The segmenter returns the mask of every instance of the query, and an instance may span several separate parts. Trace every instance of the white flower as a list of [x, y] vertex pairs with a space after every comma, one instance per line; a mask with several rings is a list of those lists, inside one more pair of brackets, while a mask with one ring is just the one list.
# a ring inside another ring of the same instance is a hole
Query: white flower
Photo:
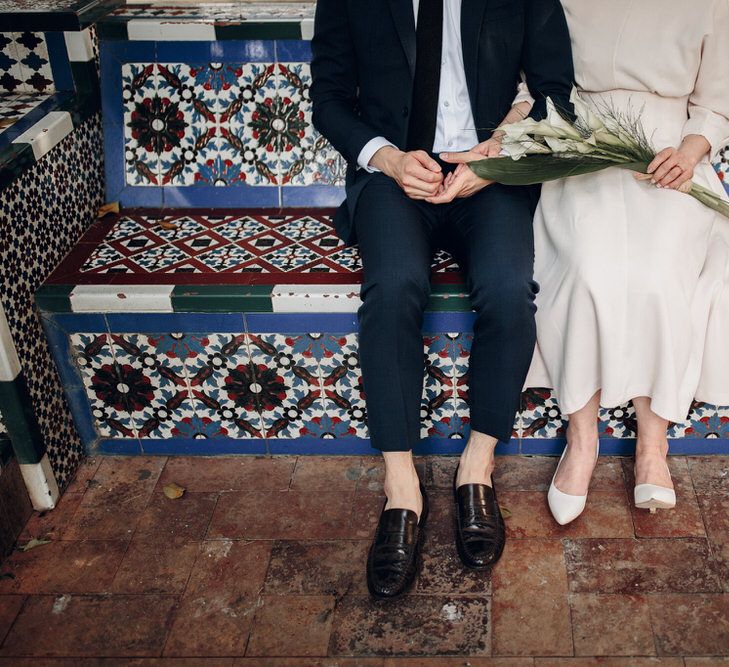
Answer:
[[554, 154], [565, 153], [570, 153], [589, 154], [593, 152], [595, 147], [588, 142], [582, 139], [578, 140], [566, 139], [549, 138], [545, 138], [546, 143]]
[[577, 118], [584, 127], [592, 132], [596, 132], [606, 130], [605, 125], [601, 119], [583, 99], [579, 95], [576, 88], [573, 87], [570, 98], [570, 101], [573, 105]]
[[550, 154], [551, 150], [546, 146], [537, 142], [526, 139], [519, 142], [503, 142], [500, 155], [510, 157], [514, 160], [518, 160], [525, 155], [538, 154]]
[[543, 136], [552, 136], [558, 138], [564, 138], [568, 139], [581, 140], [582, 137], [576, 128], [558, 112], [551, 98], [547, 97], [547, 123], [555, 133]]

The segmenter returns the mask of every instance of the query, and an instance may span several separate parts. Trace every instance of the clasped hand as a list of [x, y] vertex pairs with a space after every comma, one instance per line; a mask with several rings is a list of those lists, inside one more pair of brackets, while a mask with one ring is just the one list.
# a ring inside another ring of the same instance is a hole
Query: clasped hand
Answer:
[[458, 166], [444, 178], [441, 165], [423, 150], [403, 152], [391, 147], [385, 147], [376, 153], [371, 164], [396, 181], [409, 198], [423, 200], [436, 204], [447, 203], [457, 198], [464, 198], [474, 194], [494, 182], [480, 178], [467, 166], [468, 162], [498, 155], [501, 148], [500, 137], [494, 137], [475, 146], [471, 151], [441, 154], [441, 160]]

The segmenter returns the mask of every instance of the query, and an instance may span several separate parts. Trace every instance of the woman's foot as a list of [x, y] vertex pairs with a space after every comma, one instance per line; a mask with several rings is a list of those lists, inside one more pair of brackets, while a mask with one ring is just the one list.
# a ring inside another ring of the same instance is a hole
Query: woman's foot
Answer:
[[669, 447], [666, 433], [668, 422], [654, 413], [651, 409], [650, 401], [646, 396], [633, 399], [638, 421], [638, 437], [636, 442], [634, 499], [636, 507], [653, 511], [660, 508], [669, 509], [675, 506], [676, 498], [672, 480], [666, 459]]
[[666, 438], [663, 443], [643, 443], [639, 436], [636, 444], [635, 467], [635, 485], [646, 484], [651, 484], [673, 489], [673, 482], [667, 465], [668, 443]]
[[553, 483], [559, 491], [568, 495], [583, 496], [587, 494], [596, 463], [596, 455], [599, 437], [596, 423], [594, 428], [582, 429], [570, 426], [567, 433], [567, 445], [564, 455], [557, 468]]

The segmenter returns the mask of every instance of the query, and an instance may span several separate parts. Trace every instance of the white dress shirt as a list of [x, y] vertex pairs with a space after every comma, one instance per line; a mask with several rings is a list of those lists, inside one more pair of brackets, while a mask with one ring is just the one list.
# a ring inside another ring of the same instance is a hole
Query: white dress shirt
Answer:
[[[463, 151], [471, 149], [479, 142], [473, 117], [463, 61], [461, 34], [461, 0], [444, 0], [443, 25], [443, 36], [439, 93], [435, 139], [431, 150], [436, 153], [447, 151]], [[377, 170], [369, 165], [370, 160], [380, 148], [393, 144], [382, 136], [378, 136], [369, 141], [361, 150], [357, 162], [360, 167], [371, 172]], [[521, 84], [515, 103], [527, 99], [531, 99], [525, 84]], [[413, 8], [416, 25], [418, 13], [419, 0], [413, 0]], [[418, 112], [414, 108], [411, 113]]]

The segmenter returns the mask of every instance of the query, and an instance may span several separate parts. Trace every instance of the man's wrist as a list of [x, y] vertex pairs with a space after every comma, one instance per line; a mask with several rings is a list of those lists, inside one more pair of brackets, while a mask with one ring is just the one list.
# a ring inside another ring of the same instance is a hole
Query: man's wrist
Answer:
[[369, 165], [389, 176], [393, 173], [394, 169], [393, 168], [394, 161], [400, 157], [403, 152], [391, 145], [386, 145], [376, 151], [370, 160]]

